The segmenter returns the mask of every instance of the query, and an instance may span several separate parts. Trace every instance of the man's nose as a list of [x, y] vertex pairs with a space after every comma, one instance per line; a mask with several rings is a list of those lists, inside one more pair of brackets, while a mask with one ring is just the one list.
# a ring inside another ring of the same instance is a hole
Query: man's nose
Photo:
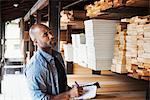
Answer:
[[49, 33], [49, 38], [52, 39], [54, 39], [54, 35], [50, 34]]

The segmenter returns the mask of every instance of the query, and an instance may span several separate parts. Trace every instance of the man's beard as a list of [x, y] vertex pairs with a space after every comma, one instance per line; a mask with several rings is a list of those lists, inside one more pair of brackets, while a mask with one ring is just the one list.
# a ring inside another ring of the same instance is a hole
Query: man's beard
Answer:
[[53, 48], [54, 48], [55, 44], [56, 46], [56, 41], [54, 40], [50, 41], [47, 43], [47, 45], [48, 47]]

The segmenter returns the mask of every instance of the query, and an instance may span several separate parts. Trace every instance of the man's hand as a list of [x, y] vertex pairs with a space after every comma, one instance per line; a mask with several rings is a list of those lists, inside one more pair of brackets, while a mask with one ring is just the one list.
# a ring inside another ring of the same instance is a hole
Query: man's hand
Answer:
[[83, 88], [82, 87], [74, 86], [73, 87], [73, 88], [66, 92], [64, 92], [60, 94], [55, 96], [51, 96], [51, 99], [54, 100], [69, 100], [71, 98], [77, 97], [83, 94]]
[[83, 88], [82, 87], [74, 86], [73, 87], [69, 92], [71, 98], [76, 97], [77, 97], [83, 94]]

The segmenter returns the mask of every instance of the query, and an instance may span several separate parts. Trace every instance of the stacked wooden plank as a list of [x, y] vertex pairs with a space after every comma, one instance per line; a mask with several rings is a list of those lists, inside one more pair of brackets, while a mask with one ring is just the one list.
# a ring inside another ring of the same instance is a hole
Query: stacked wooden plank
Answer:
[[137, 67], [136, 64], [137, 66], [137, 58], [138, 54], [137, 41], [138, 37], [137, 39], [137, 29], [136, 31], [137, 24], [135, 23], [131, 23], [127, 25], [127, 29], [126, 44], [126, 65], [128, 72], [133, 72], [133, 69]]
[[88, 67], [87, 58], [87, 49], [85, 44], [80, 44], [78, 50], [78, 60], [79, 58], [78, 63], [79, 65], [84, 67]]
[[78, 63], [78, 48], [79, 42], [77, 40], [77, 36], [74, 34], [72, 34], [71, 37], [72, 37], [72, 41], [73, 51], [73, 61], [74, 63]]
[[119, 73], [127, 73], [126, 66], [126, 35], [127, 23], [119, 23], [121, 24], [117, 25], [117, 33], [115, 33], [115, 38], [114, 42], [115, 40], [114, 47], [114, 58], [112, 59], [112, 63], [113, 63], [111, 67], [111, 71]]
[[128, 34], [126, 38], [127, 44], [126, 43], [127, 48], [126, 57], [127, 68], [129, 73], [132, 73], [129, 75], [139, 79], [144, 79], [149, 80], [150, 76], [150, 23], [148, 21], [148, 17], [141, 18], [137, 17], [132, 17], [134, 18], [131, 18], [130, 24], [128, 24], [127, 30], [127, 34]]
[[87, 67], [87, 55], [85, 42], [86, 42], [85, 38], [85, 34], [81, 33], [82, 34], [72, 34], [72, 39], [73, 53], [73, 62], [78, 64], [84, 67]]
[[113, 56], [114, 33], [116, 32], [116, 25], [117, 21], [115, 20], [105, 20], [94, 19], [90, 20], [87, 20], [84, 22], [85, 26], [86, 45], [87, 47], [87, 58], [88, 68], [90, 68], [94, 70], [110, 70], [111, 68], [112, 60]]
[[137, 57], [138, 63], [138, 69], [135, 71], [141, 76], [145, 76], [143, 77], [149, 76], [150, 78], [150, 24], [146, 24], [142, 25], [139, 25], [143, 30], [144, 31], [139, 33], [138, 48], [138, 59]]
[[74, 61], [73, 60], [73, 49], [72, 44], [63, 44], [64, 50], [64, 55], [65, 61], [70, 62]]

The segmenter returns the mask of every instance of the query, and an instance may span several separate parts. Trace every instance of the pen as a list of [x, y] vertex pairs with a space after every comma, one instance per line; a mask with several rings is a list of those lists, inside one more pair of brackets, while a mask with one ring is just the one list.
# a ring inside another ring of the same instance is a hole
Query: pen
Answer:
[[78, 86], [76, 87], [81, 87], [79, 85], [75, 80], [75, 84]]
[[97, 88], [101, 88], [99, 83], [97, 81], [96, 83], [84, 85], [81, 87], [91, 86], [95, 85]]

